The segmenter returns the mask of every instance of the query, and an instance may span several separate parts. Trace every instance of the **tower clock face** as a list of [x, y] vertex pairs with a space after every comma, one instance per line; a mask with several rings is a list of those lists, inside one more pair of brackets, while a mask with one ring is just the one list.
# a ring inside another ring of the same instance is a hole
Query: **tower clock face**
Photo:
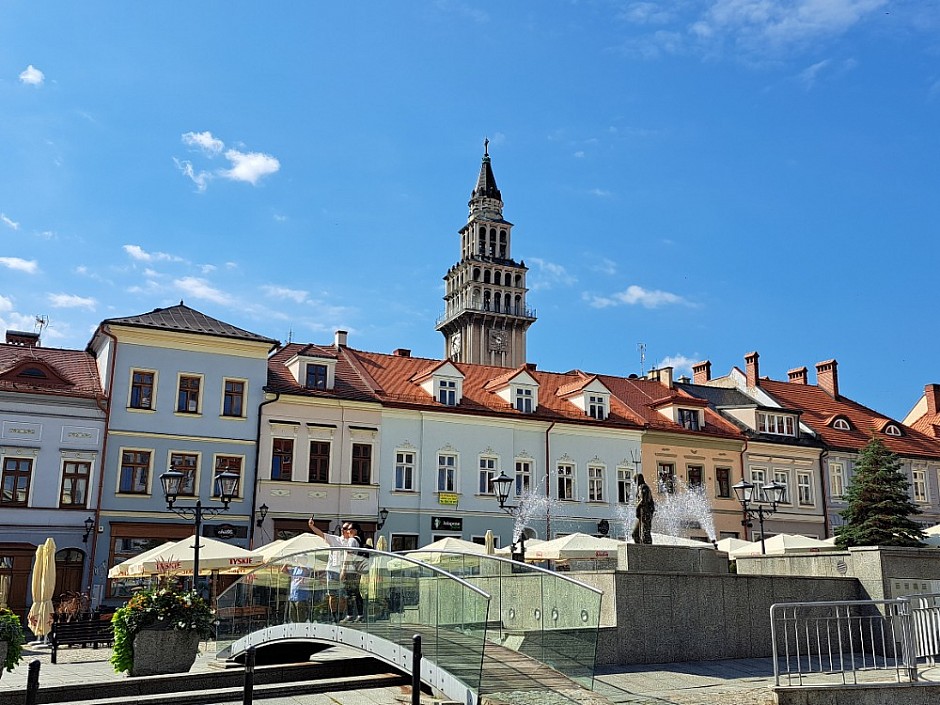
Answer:
[[507, 348], [508, 335], [507, 335], [506, 331], [498, 330], [493, 329], [489, 333], [489, 350], [496, 352], [504, 352]]
[[455, 357], [460, 354], [462, 341], [461, 338], [461, 334], [458, 332], [453, 335], [451, 339], [451, 356]]

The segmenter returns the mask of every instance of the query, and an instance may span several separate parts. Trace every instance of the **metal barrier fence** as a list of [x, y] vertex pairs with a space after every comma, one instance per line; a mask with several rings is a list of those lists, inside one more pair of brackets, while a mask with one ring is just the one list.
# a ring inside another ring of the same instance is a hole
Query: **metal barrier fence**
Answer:
[[918, 680], [918, 659], [924, 659], [931, 664], [940, 653], [940, 595], [920, 595], [888, 600], [778, 603], [772, 606], [770, 612], [776, 685], [866, 685], [882, 682], [913, 682]]

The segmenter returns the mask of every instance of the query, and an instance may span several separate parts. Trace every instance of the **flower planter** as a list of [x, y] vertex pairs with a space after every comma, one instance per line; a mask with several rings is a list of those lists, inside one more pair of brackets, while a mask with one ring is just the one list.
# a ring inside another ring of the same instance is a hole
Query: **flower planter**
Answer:
[[145, 676], [188, 672], [197, 658], [200, 635], [194, 631], [144, 629], [133, 637], [133, 666], [130, 672], [130, 676]]

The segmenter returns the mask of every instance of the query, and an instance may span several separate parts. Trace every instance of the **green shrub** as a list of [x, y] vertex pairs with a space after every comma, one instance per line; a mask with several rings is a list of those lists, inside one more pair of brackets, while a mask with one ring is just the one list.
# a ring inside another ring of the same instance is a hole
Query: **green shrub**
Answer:
[[22, 658], [22, 647], [25, 642], [25, 638], [19, 617], [8, 608], [0, 607], [0, 641], [8, 642], [8, 648], [5, 660], [0, 666], [8, 671], [12, 671]]
[[198, 632], [201, 638], [212, 636], [214, 616], [208, 602], [192, 591], [180, 591], [167, 587], [158, 587], [135, 595], [122, 607], [117, 609], [112, 618], [114, 633], [114, 647], [110, 661], [118, 672], [130, 671], [133, 665], [133, 641], [136, 634], [145, 629], [160, 629]]

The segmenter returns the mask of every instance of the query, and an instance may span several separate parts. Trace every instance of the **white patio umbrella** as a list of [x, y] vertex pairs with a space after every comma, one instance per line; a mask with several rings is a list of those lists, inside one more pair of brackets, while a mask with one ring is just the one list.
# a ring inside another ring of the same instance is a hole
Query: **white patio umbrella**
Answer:
[[54, 541], [50, 536], [37, 550], [33, 571], [31, 586], [33, 603], [27, 617], [30, 629], [38, 637], [45, 637], [51, 629], [54, 610], [52, 599], [55, 587], [56, 575], [55, 561], [56, 545]]
[[130, 566], [147, 558], [158, 555], [167, 549], [176, 542], [168, 541], [156, 547], [149, 549], [114, 566], [109, 569], [108, 574], [108, 579], [118, 579], [126, 577], [130, 577], [129, 572]]
[[484, 541], [485, 553], [488, 555], [493, 555], [495, 551], [495, 542], [493, 532], [490, 528], [485, 532]]
[[[545, 543], [545, 541], [541, 539], [532, 538], [530, 539], [526, 539], [525, 543], [527, 554], [538, 545]], [[498, 556], [511, 556], [512, 552], [512, 544], [495, 549], [494, 554]]]
[[728, 538], [722, 539], [717, 542], [717, 550], [730, 554], [736, 549], [751, 545], [751, 542], [738, 538], [730, 537]]
[[[206, 574], [215, 571], [222, 573], [237, 573], [249, 571], [263, 564], [264, 560], [261, 554], [206, 537], [200, 537], [200, 555], [199, 560], [200, 574]], [[194, 536], [190, 536], [173, 544], [160, 553], [132, 563], [128, 570], [128, 575], [143, 575], [186, 574], [194, 569]]]
[[600, 538], [581, 533], [574, 533], [569, 535], [543, 542], [530, 551], [527, 546], [526, 560], [599, 559], [616, 558], [620, 546], [623, 542], [607, 538]]
[[[835, 547], [821, 540], [793, 534], [779, 534], [764, 540], [766, 555], [779, 555], [825, 551], [832, 551]], [[757, 541], [732, 551], [729, 556], [736, 558], [762, 555], [761, 542]]]
[[679, 546], [702, 549], [713, 549], [714, 545], [709, 542], [701, 541], [694, 539], [684, 537], [680, 537], [664, 534], [652, 533], [652, 539], [653, 545], [666, 545]]
[[264, 564], [292, 554], [314, 551], [321, 549], [329, 548], [329, 544], [323, 539], [313, 533], [302, 533], [289, 539], [279, 540], [258, 548], [253, 552], [261, 554]]
[[445, 537], [418, 549], [418, 551], [453, 551], [476, 554], [485, 553], [486, 549], [484, 545], [465, 540], [455, 537]]

